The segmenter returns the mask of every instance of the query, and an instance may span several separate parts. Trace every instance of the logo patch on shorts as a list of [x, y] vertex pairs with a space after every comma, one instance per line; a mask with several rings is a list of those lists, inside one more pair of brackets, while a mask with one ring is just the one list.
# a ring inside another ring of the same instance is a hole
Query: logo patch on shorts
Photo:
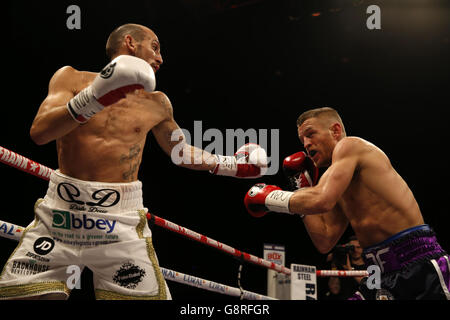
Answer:
[[53, 250], [55, 244], [54, 240], [48, 237], [39, 237], [34, 243], [33, 248], [35, 252], [36, 253], [40, 255], [45, 255], [52, 251], [52, 248]]
[[66, 229], [70, 230], [71, 226], [70, 213], [65, 211], [61, 211], [53, 210], [53, 216], [52, 227]]
[[[82, 210], [80, 211], [98, 212], [99, 209], [92, 208], [88, 210], [82, 206], [87, 205], [93, 207], [98, 206], [104, 208], [115, 206], [120, 200], [120, 194], [117, 190], [111, 189], [101, 189], [97, 190], [91, 194], [91, 198], [96, 202], [85, 202], [78, 199], [81, 195], [81, 191], [74, 185], [69, 183], [60, 183], [57, 187], [57, 193], [60, 198], [66, 202], [71, 203], [82, 207], [75, 206], [73, 209]], [[105, 213], [108, 211], [99, 211]]]
[[51, 267], [49, 265], [37, 263], [35, 260], [31, 259], [27, 261], [13, 261], [12, 264], [11, 269], [11, 273], [23, 275], [34, 275], [39, 273], [48, 271]]
[[118, 269], [113, 277], [113, 281], [119, 285], [126, 288], [131, 289], [135, 289], [137, 286], [143, 279], [146, 274], [145, 270], [135, 265], [130, 262], [126, 262], [121, 266], [119, 270]]
[[57, 228], [70, 230], [73, 229], [79, 229], [88, 230], [95, 229], [103, 231], [104, 230], [108, 235], [114, 231], [116, 224], [116, 220], [101, 219], [89, 218], [89, 216], [85, 214], [79, 215], [71, 214], [70, 212], [55, 210], [53, 210], [53, 214], [52, 227]]
[[384, 289], [378, 289], [376, 293], [376, 300], [394, 300], [394, 297], [388, 290]]

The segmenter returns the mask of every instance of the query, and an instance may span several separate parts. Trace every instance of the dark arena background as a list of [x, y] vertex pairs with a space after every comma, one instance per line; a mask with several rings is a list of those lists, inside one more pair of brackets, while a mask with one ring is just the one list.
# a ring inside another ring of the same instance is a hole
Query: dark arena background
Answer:
[[[180, 127], [194, 134], [194, 121], [201, 121], [203, 130], [218, 129], [225, 137], [226, 129], [265, 130], [269, 136], [268, 154], [278, 163], [278, 173], [253, 180], [214, 176], [206, 172], [191, 171], [174, 165], [149, 133], [139, 174], [143, 186], [145, 206], [156, 215], [241, 250], [262, 257], [264, 243], [285, 245], [287, 267], [292, 263], [324, 266], [326, 257], [315, 249], [299, 217], [273, 213], [258, 219], [249, 215], [243, 204], [245, 193], [257, 181], [287, 187], [281, 168], [283, 158], [302, 149], [296, 130], [296, 119], [304, 111], [312, 107], [331, 106], [340, 112], [349, 135], [362, 137], [381, 148], [415, 194], [426, 222], [433, 227], [443, 248], [450, 249], [448, 200], [450, 175], [448, 167], [449, 117], [449, 70], [450, 6], [448, 1], [308, 0], [234, 0], [152, 0], [144, 1], [128, 0], [124, 1], [7, 1], [3, 6], [3, 19], [7, 21], [3, 34], [3, 57], [2, 124], [0, 128], [0, 145], [52, 168], [58, 168], [55, 142], [39, 147], [30, 139], [29, 130], [40, 104], [47, 94], [48, 82], [56, 70], [68, 64], [80, 70], [99, 72], [108, 61], [104, 49], [108, 34], [117, 26], [131, 22], [148, 26], [159, 36], [164, 63], [157, 74], [157, 89], [167, 94], [173, 106], [175, 118]], [[153, 225], [153, 241], [161, 265], [167, 268], [236, 287], [239, 261], [223, 253]], [[33, 204], [47, 191], [47, 182], [2, 164], [0, 164], [2, 211], [0, 219], [26, 227], [33, 219]], [[174, 300], [239, 302], [239, 299], [168, 281]], [[266, 269], [245, 263], [240, 284], [247, 290], [266, 294]], [[82, 275], [82, 288], [73, 291], [69, 300], [94, 300], [91, 271], [85, 270]], [[17, 243], [11, 240], [0, 239], [0, 265], [4, 265]], [[380, 7], [381, 29], [368, 29], [369, 5]], [[66, 8], [76, 4], [80, 10], [80, 28], [70, 29], [67, 24], [71, 14]], [[270, 145], [270, 134], [276, 134], [275, 144]], [[343, 239], [353, 233], [349, 227]], [[212, 142], [204, 141], [203, 148]]]

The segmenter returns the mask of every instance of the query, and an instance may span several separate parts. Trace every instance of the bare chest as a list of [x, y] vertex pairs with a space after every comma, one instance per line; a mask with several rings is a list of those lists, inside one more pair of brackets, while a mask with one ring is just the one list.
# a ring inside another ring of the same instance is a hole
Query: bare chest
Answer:
[[341, 208], [349, 220], [361, 218], [365, 216], [374, 210], [380, 204], [379, 197], [370, 190], [364, 183], [359, 175], [355, 176], [338, 202]]
[[[137, 137], [141, 138], [147, 134], [153, 127], [151, 110], [144, 105], [145, 104], [130, 103], [126, 97], [114, 104], [108, 106], [94, 116], [82, 129], [89, 134], [93, 134], [103, 138], [110, 137], [116, 137], [129, 138], [133, 139]], [[95, 73], [86, 73], [84, 79], [85, 80], [77, 90], [81, 90], [92, 83], [96, 75]]]
[[113, 105], [106, 108], [96, 115], [89, 124], [91, 133], [103, 138], [111, 137], [128, 140], [129, 139], [133, 140], [137, 139], [139, 140], [145, 136], [151, 128], [151, 116], [147, 111], [142, 108], [134, 106], [127, 106], [124, 102], [120, 105]]

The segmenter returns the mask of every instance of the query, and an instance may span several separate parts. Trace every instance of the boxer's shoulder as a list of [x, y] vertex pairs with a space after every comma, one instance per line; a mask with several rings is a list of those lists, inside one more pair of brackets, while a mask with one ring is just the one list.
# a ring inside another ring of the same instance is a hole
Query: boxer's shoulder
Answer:
[[69, 65], [67, 65], [60, 68], [54, 73], [53, 78], [64, 78], [79, 77], [81, 78], [87, 72], [81, 71], [80, 71]]
[[149, 98], [150, 99], [154, 100], [162, 105], [165, 105], [170, 104], [170, 100], [169, 99], [165, 93], [161, 91], [152, 91], [154, 92], [140, 91], [146, 94]]
[[336, 157], [356, 156], [357, 158], [358, 165], [360, 169], [366, 168], [379, 169], [389, 169], [391, 166], [390, 161], [387, 155], [378, 147], [374, 144], [364, 139], [357, 137], [346, 137], [340, 141], [336, 146], [335, 151], [338, 156]]
[[341, 153], [346, 154], [350, 153], [351, 154], [364, 154], [369, 153], [373, 151], [381, 151], [377, 146], [370, 142], [362, 138], [354, 136], [348, 136], [350, 137], [345, 137], [339, 141], [336, 145], [335, 151]]
[[340, 140], [336, 145], [332, 154], [336, 157], [341, 157], [354, 156], [362, 153], [367, 150], [368, 142], [358, 137], [351, 136], [349, 137], [345, 137]]
[[149, 93], [159, 106], [162, 113], [164, 119], [169, 120], [173, 120], [173, 108], [171, 103], [167, 95], [164, 93], [160, 91], [156, 91]]
[[[363, 168], [375, 166], [386, 162], [385, 159], [387, 158], [383, 152], [378, 147], [371, 143], [359, 137], [351, 136], [342, 139], [337, 143], [333, 151], [332, 160], [333, 163], [343, 159], [347, 159], [355, 162], [357, 170], [361, 170]], [[375, 163], [374, 163], [373, 159], [376, 159]]]
[[142, 90], [140, 90], [135, 94], [139, 97], [147, 99], [151, 101], [151, 106], [153, 106], [160, 110], [166, 114], [171, 115], [173, 114], [173, 110], [172, 105], [168, 97], [164, 92], [158, 91], [149, 92]]
[[72, 91], [77, 92], [87, 86], [96, 77], [96, 73], [78, 70], [71, 66], [67, 65], [57, 70], [52, 77], [50, 81], [50, 86], [55, 87], [63, 87], [70, 88]]

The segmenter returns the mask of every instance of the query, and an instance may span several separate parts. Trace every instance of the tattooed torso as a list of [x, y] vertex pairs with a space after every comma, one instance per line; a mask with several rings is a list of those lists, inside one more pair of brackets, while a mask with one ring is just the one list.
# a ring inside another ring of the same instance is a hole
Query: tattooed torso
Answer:
[[[59, 168], [61, 172], [78, 179], [90, 181], [119, 182], [127, 182], [137, 180], [147, 133], [161, 121], [160, 102], [157, 98], [153, 102], [151, 97], [145, 96], [146, 101], [142, 103], [142, 97], [137, 91], [136, 93], [131, 93], [141, 100], [128, 98], [121, 100], [117, 103], [106, 108], [90, 119], [87, 123], [80, 126], [65, 136], [57, 140]], [[95, 75], [94, 73], [86, 73], [86, 82], [81, 84], [77, 91], [81, 90], [91, 82]], [[153, 98], [158, 96], [157, 92], [151, 94]]]

